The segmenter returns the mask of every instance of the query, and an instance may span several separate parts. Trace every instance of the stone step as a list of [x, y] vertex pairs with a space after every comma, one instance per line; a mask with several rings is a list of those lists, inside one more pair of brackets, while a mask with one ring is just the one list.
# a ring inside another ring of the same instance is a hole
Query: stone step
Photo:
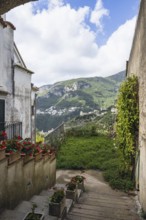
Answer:
[[139, 217], [138, 217], [134, 215], [122, 215], [124, 216], [118, 215], [120, 216], [116, 215], [111, 215], [111, 216], [107, 214], [103, 213], [93, 212], [94, 211], [89, 212], [89, 210], [83, 210], [83, 212], [75, 212], [75, 209], [72, 213], [72, 210], [68, 215], [66, 219], [69, 220], [76, 220], [81, 219], [79, 220], [83, 219], [82, 220], [86, 219], [91, 220], [89, 219], [104, 220], [139, 220]]
[[82, 214], [88, 215], [107, 218], [110, 218], [121, 219], [119, 218], [126, 219], [126, 216], [128, 220], [130, 219], [130, 218], [134, 220], [134, 219], [136, 216], [136, 215], [132, 213], [132, 211], [116, 209], [117, 208], [110, 209], [106, 209], [106, 207], [101, 208], [103, 209], [98, 209], [100, 208], [93, 206], [95, 207], [87, 206], [74, 206], [74, 207], [70, 213], [74, 213], [75, 215], [75, 213], [79, 215], [84, 215]]
[[35, 210], [37, 212], [42, 213], [46, 215], [48, 214], [49, 199], [49, 197], [48, 196], [44, 196], [36, 195], [32, 197], [30, 201], [31, 203], [35, 203], [37, 206]]
[[69, 213], [69, 212], [71, 209], [73, 205], [73, 200], [69, 199], [66, 199], [66, 200], [67, 213]]
[[44, 190], [38, 195], [42, 196], [46, 196], [51, 197], [53, 195], [54, 191], [55, 190], [51, 189], [49, 190]]
[[[121, 214], [123, 213], [123, 209], [116, 209], [114, 210], [110, 208], [112, 207], [105, 207], [107, 206], [100, 207], [102, 206], [91, 205], [83, 204], [79, 203], [81, 204], [74, 204], [74, 208], [77, 209], [81, 210], [82, 208], [82, 210], [86, 209], [86, 210], [88, 209], [89, 211], [93, 211], [95, 210], [99, 212], [105, 212], [103, 211], [108, 212], [110, 213], [110, 212], [114, 213], [117, 212]], [[124, 213], [127, 213], [128, 214], [130, 210], [131, 209], [127, 208], [125, 210], [124, 208]]]
[[19, 212], [17, 211], [9, 210], [5, 210], [0, 216], [0, 220], [23, 220], [24, 216], [25, 218], [26, 213]]
[[111, 201], [119, 204], [123, 203], [121, 204], [125, 203], [123, 204], [130, 204], [130, 206], [133, 202], [131, 199], [130, 201], [128, 196], [115, 197], [117, 196], [108, 196], [108, 194], [106, 195], [104, 195], [96, 193], [92, 194], [94, 193], [84, 193], [82, 197], [86, 199], [89, 198], [97, 200], [102, 200]]
[[[34, 203], [38, 206], [35, 210], [35, 212], [38, 212], [44, 214], [45, 216], [44, 220], [62, 220], [57, 218], [58, 217], [50, 216], [48, 213], [49, 203], [46, 204], [46, 201], [48, 201], [48, 197], [44, 196], [38, 196], [36, 195], [32, 197], [31, 201], [24, 201], [19, 204], [14, 210], [5, 210], [0, 217], [0, 220], [23, 220], [23, 219], [27, 214], [27, 213], [31, 212], [32, 204], [33, 203]], [[73, 201], [70, 199], [66, 199], [67, 214], [69, 212], [73, 204]], [[42, 208], [43, 206], [43, 210]]]
[[58, 218], [57, 217], [46, 215], [48, 216], [45, 216], [44, 220], [58, 220]]
[[32, 203], [28, 201], [24, 201], [20, 203], [15, 209], [16, 212], [26, 213], [31, 211], [32, 205]]
[[83, 203], [87, 205], [91, 205], [101, 207], [106, 207], [104, 206], [111, 208], [113, 207], [123, 209], [129, 208], [131, 207], [130, 204], [126, 204], [126, 203], [120, 201], [118, 202], [113, 202], [111, 199], [110, 201], [97, 199], [91, 198], [93, 197], [88, 198], [84, 197], [86, 198], [81, 197], [78, 202], [79, 203], [83, 204]]

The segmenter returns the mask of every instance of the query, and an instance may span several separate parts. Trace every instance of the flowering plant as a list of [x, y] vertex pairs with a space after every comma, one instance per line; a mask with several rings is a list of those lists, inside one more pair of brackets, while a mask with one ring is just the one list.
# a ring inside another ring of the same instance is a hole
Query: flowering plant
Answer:
[[34, 148], [33, 153], [34, 155], [42, 152], [42, 150], [40, 146], [38, 145], [40, 144], [34, 144]]
[[16, 152], [21, 150], [22, 146], [22, 144], [18, 141], [15, 139], [11, 139], [13, 140], [7, 140], [5, 141], [6, 149], [6, 153], [11, 153]]
[[7, 133], [5, 131], [1, 131], [0, 134], [0, 139], [2, 140], [6, 140], [7, 138]]
[[22, 146], [21, 153], [23, 153], [27, 155], [31, 155], [29, 156], [33, 155], [34, 144], [28, 139], [26, 139], [20, 143], [22, 143]]
[[6, 146], [5, 141], [2, 141], [0, 144], [0, 149], [6, 149]]
[[44, 144], [40, 144], [42, 145], [40, 146], [42, 150], [42, 153], [45, 154], [49, 152], [50, 150], [50, 145], [45, 143]]
[[70, 181], [70, 183], [69, 181], [66, 185], [67, 187], [67, 191], [68, 190], [74, 191], [76, 188], [77, 187], [75, 182]]
[[75, 175], [77, 176], [72, 177], [71, 181], [74, 182], [78, 183], [82, 183], [84, 181], [85, 177], [80, 175]]
[[50, 200], [50, 202], [55, 203], [60, 203], [63, 199], [65, 195], [64, 190], [65, 189], [57, 189], [52, 196]]

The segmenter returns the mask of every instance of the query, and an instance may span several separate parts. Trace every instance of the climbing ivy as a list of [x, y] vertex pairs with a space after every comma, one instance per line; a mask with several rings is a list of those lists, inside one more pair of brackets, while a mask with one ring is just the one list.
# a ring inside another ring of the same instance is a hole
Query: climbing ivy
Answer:
[[138, 96], [138, 80], [136, 76], [131, 76], [126, 79], [122, 84], [120, 88], [117, 103], [117, 109], [118, 111], [116, 125], [117, 141], [121, 155], [123, 156], [123, 161], [125, 165], [125, 167], [131, 170], [131, 176], [132, 180], [134, 178], [135, 166], [135, 159], [137, 147], [138, 134], [139, 120]]

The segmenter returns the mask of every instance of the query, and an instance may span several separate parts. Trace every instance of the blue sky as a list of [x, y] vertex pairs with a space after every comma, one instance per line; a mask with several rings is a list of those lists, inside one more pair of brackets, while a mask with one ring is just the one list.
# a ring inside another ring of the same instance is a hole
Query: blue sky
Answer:
[[107, 76], [116, 73], [125, 69], [125, 64], [129, 57], [136, 21], [140, 0], [124, 0], [120, 1], [112, 0], [39, 0], [39, 1], [23, 5], [11, 11], [7, 16], [10, 21], [16, 26], [15, 36], [15, 40], [19, 50], [29, 69], [31, 69], [36, 73], [33, 77], [33, 82], [37, 85], [49, 84], [55, 82], [73, 78], [99, 76]]
[[[105, 42], [112, 32], [114, 31], [122, 24], [127, 20], [131, 18], [137, 14], [138, 12], [139, 2], [141, 1], [137, 0], [103, 0], [103, 6], [109, 10], [109, 16], [104, 18], [103, 17], [104, 30], [104, 34], [100, 34], [99, 36], [100, 36], [98, 40], [97, 38], [98, 43], [102, 44], [105, 43]], [[65, 0], [65, 3], [69, 3], [72, 7], [76, 8], [87, 5], [94, 9], [96, 2], [96, 0]], [[95, 29], [95, 28], [97, 28], [92, 25], [91, 27]]]
[[[103, 21], [104, 29], [104, 33], [98, 33], [97, 41], [100, 45], [105, 43], [109, 36], [122, 24], [127, 20], [131, 19], [134, 16], [138, 13], [139, 3], [141, 1], [137, 0], [124, 0], [120, 1], [112, 0], [103, 0], [103, 6], [109, 10], [109, 16], [103, 18], [102, 23]], [[93, 10], [95, 6], [96, 2], [96, 0], [64, 0], [64, 4], [70, 4], [72, 8], [78, 9], [80, 7], [88, 6]], [[46, 0], [39, 0], [38, 2], [34, 4], [36, 10], [40, 9], [41, 10], [48, 8], [48, 1]], [[92, 24], [86, 20], [86, 21], [92, 30], [96, 31], [96, 26]]]

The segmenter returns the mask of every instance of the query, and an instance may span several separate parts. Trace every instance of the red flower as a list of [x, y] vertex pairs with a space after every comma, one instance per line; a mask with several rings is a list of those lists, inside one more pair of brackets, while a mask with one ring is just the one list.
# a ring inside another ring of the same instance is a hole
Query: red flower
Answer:
[[1, 134], [3, 137], [7, 137], [7, 133], [4, 131], [3, 130]]
[[22, 140], [22, 137], [20, 136], [17, 137], [18, 140]]

